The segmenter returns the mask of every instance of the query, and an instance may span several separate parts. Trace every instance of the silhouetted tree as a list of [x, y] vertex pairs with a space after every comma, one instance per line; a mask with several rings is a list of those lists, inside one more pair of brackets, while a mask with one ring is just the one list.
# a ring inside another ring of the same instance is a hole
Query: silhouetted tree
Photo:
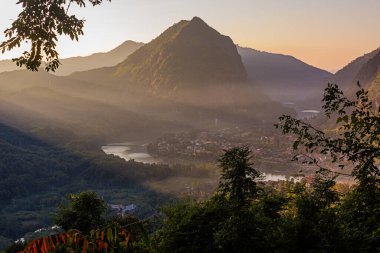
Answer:
[[84, 20], [68, 13], [70, 6], [74, 4], [80, 7], [85, 7], [86, 3], [90, 3], [94, 6], [100, 4], [104, 1], [112, 1], [110, 0], [32, 0], [20, 0], [16, 3], [21, 5], [23, 9], [16, 20], [12, 23], [11, 27], [5, 30], [5, 35], [8, 39], [0, 44], [0, 50], [5, 51], [9, 51], [19, 46], [24, 42], [30, 42], [31, 47], [29, 51], [24, 53], [18, 58], [13, 59], [19, 67], [24, 66], [29, 70], [37, 71], [43, 60], [46, 64], [45, 69], [55, 71], [59, 66], [59, 55], [56, 49], [56, 44], [60, 35], [67, 35], [73, 40], [78, 40], [78, 36], [83, 35]]
[[247, 200], [251, 199], [256, 196], [257, 192], [257, 186], [255, 180], [259, 179], [261, 174], [255, 169], [253, 167], [252, 159], [250, 149], [247, 147], [236, 147], [226, 150], [225, 152], [218, 161], [221, 169], [221, 176], [218, 188], [218, 191], [223, 195], [233, 200], [235, 200], [241, 205], [247, 202]]
[[[337, 130], [332, 133], [322, 131], [307, 123], [287, 115], [280, 117], [280, 122], [277, 126], [286, 134], [294, 134], [297, 138], [294, 144], [295, 150], [301, 144], [307, 153], [304, 157], [310, 158], [309, 162], [316, 164], [320, 168], [317, 172], [319, 181], [315, 192], [319, 205], [327, 206], [337, 198], [336, 194], [330, 189], [334, 185], [336, 176], [342, 173], [338, 169], [332, 170], [320, 165], [318, 159], [312, 158], [307, 154], [318, 153], [331, 157], [332, 163], [337, 164], [339, 168], [343, 168], [349, 163], [353, 168], [350, 175], [358, 182], [353, 190], [345, 196], [338, 210], [339, 216], [339, 221], [344, 228], [347, 248], [355, 252], [377, 252], [380, 248], [380, 172], [378, 164], [380, 156], [380, 108], [374, 108], [367, 91], [358, 85], [360, 89], [356, 93], [356, 99], [352, 100], [346, 97], [336, 84], [329, 84], [325, 91], [323, 102], [326, 116], [330, 118], [333, 114], [337, 114], [336, 118]], [[326, 218], [322, 222], [326, 223]]]

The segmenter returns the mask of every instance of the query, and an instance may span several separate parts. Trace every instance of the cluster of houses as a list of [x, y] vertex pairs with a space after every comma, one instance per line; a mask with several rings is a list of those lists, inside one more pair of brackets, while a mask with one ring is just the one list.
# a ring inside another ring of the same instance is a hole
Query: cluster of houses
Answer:
[[238, 146], [246, 146], [250, 147], [256, 157], [265, 157], [269, 159], [282, 157], [286, 154], [287, 158], [291, 152], [291, 144], [286, 148], [279, 147], [279, 141], [277, 136], [270, 136], [264, 135], [254, 130], [244, 130], [232, 128], [227, 128], [217, 131], [185, 132], [182, 133], [168, 134], [160, 138], [155, 142], [149, 144], [148, 148], [148, 152], [154, 156], [166, 159], [175, 158], [192, 159], [196, 158], [213, 161], [222, 154], [223, 150]]
[[[222, 150], [233, 146], [233, 144], [228, 140], [228, 136], [221, 132], [211, 132], [205, 131], [196, 133], [188, 132], [166, 135], [159, 139], [155, 142], [150, 144], [148, 148], [149, 152], [160, 157], [164, 157], [165, 158], [173, 156], [175, 157], [192, 158], [196, 157], [199, 158], [209, 158], [214, 159], [215, 155], [219, 154]], [[236, 147], [238, 144], [235, 144]]]

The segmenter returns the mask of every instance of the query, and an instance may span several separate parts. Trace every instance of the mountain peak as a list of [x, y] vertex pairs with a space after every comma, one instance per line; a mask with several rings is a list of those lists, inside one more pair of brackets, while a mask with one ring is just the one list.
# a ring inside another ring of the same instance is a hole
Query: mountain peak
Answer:
[[194, 17], [189, 21], [188, 21], [189, 23], [187, 24], [192, 25], [201, 25], [209, 27], [207, 23], [200, 18], [196, 16]]
[[205, 23], [200, 17], [196, 16], [195, 16], [189, 21], [192, 22], [201, 22]]
[[119, 65], [115, 73], [118, 78], [124, 78], [128, 80], [128, 83], [149, 86], [156, 91], [161, 89], [166, 90], [175, 90], [185, 85], [197, 86], [209, 84], [246, 82], [247, 75], [239, 54], [233, 41], [227, 36], [222, 35], [198, 17], [194, 17], [191, 21], [181, 21], [166, 30], [158, 37], [142, 47], [126, 59], [123, 63]]
[[227, 36], [222, 35], [217, 31], [211, 27], [204, 21], [200, 18], [199, 17], [195, 17], [189, 21], [183, 21], [188, 23], [187, 24], [183, 26], [181, 30], [178, 35], [179, 36], [190, 37], [194, 38], [199, 37], [200, 40], [211, 40], [213, 41], [218, 40], [222, 38], [227, 39], [232, 43], [233, 43], [231, 39]]

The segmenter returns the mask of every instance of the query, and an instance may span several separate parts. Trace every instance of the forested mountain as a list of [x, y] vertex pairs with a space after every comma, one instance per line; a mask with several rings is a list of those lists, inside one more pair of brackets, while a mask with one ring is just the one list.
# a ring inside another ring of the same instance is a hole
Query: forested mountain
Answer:
[[238, 45], [238, 51], [242, 58], [243, 63], [247, 71], [249, 78], [258, 86], [262, 89], [272, 98], [277, 101], [284, 102], [293, 102], [311, 104], [319, 104], [325, 87], [328, 79], [333, 75], [326, 71], [307, 64], [291, 56], [260, 51], [254, 49], [239, 47]]

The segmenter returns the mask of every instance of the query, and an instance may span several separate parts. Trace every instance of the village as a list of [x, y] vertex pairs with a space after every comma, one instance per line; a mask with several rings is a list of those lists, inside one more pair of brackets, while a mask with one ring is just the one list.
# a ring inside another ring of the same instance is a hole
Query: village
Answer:
[[[294, 137], [290, 136], [285, 136], [278, 132], [262, 128], [258, 128], [242, 129], [237, 127], [235, 128], [226, 128], [216, 131], [198, 131], [167, 134], [159, 138], [147, 146], [147, 150], [150, 155], [168, 164], [182, 164], [186, 163], [199, 164], [206, 164], [204, 163], [216, 164], [219, 157], [223, 154], [223, 150], [235, 147], [244, 146], [249, 147], [252, 153], [252, 160], [255, 166], [258, 170], [267, 174], [282, 175], [288, 177], [313, 175], [319, 167], [311, 163], [306, 159], [299, 159], [299, 161], [294, 161], [294, 156], [298, 153], [293, 148]], [[320, 154], [313, 154], [313, 158], [318, 160], [319, 165], [330, 167], [331, 164], [327, 156]], [[336, 171], [340, 168], [332, 168], [329, 168]], [[345, 172], [349, 171], [348, 167]]]
[[291, 162], [294, 152], [292, 146], [292, 137], [284, 136], [280, 133], [271, 133], [266, 129], [257, 128], [243, 129], [237, 128], [226, 128], [215, 131], [198, 131], [167, 134], [148, 145], [147, 149], [150, 155], [171, 164], [197, 161], [199, 163], [215, 163], [224, 150], [234, 147], [241, 146], [246, 146], [251, 149], [254, 163], [261, 170], [267, 173], [279, 173], [289, 175], [294, 174], [295, 171], [300, 169], [298, 165]]

